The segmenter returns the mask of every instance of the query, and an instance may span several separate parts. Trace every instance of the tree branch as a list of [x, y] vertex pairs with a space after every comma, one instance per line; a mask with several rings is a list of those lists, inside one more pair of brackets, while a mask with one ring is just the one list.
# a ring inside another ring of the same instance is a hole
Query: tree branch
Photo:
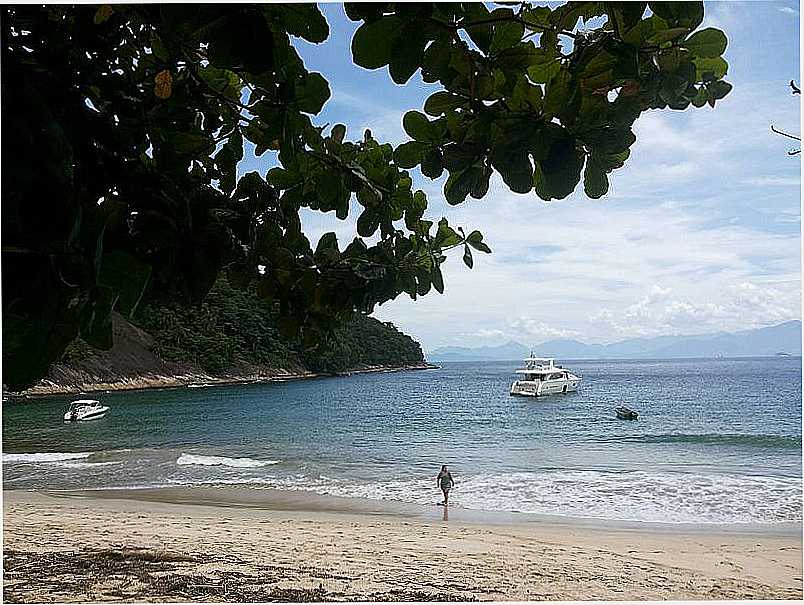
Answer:
[[789, 134], [777, 129], [772, 125], [771, 126], [771, 130], [775, 133], [801, 142], [801, 138], [798, 136], [793, 135]]

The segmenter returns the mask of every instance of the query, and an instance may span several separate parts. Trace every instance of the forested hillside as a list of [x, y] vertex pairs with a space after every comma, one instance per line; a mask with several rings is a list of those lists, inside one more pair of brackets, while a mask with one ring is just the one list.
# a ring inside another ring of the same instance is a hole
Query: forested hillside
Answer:
[[359, 314], [334, 331], [326, 342], [318, 344], [314, 350], [306, 348], [281, 336], [277, 323], [277, 314], [266, 302], [247, 292], [230, 287], [226, 280], [220, 279], [199, 306], [164, 305], [156, 303], [146, 304], [135, 316], [133, 323], [153, 336], [156, 344], [154, 352], [166, 361], [190, 362], [208, 372], [217, 373], [245, 364], [283, 368], [301, 366], [314, 371], [343, 371], [363, 366], [382, 365], [397, 366], [422, 363], [424, 359], [420, 345], [390, 324]]
[[333, 331], [325, 341], [318, 341], [314, 348], [302, 346], [297, 340], [283, 336], [278, 326], [278, 313], [268, 303], [245, 291], [233, 288], [220, 278], [201, 304], [186, 306], [152, 300], [143, 302], [130, 320], [117, 314], [113, 315], [114, 346], [108, 350], [94, 349], [81, 340], [73, 341], [60, 362], [52, 365], [45, 379], [27, 391], [27, 395], [130, 388], [176, 386], [198, 382], [234, 382], [305, 377], [317, 374], [424, 366], [424, 358], [420, 345], [390, 324], [359, 314]]

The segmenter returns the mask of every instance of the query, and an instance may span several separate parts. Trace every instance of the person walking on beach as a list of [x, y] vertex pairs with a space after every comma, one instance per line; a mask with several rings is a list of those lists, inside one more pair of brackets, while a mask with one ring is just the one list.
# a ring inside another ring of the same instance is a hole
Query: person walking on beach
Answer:
[[444, 495], [444, 502], [438, 503], [447, 506], [448, 504], [449, 492], [455, 483], [446, 465], [442, 465], [441, 470], [437, 478], [438, 484]]

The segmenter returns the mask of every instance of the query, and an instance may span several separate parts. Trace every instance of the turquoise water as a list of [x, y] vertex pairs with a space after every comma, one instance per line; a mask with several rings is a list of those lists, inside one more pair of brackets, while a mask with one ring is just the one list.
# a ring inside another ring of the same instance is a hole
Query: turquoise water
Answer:
[[[361, 375], [283, 383], [101, 394], [97, 397], [112, 408], [104, 420], [68, 425], [61, 421], [69, 396], [3, 404], [3, 484], [6, 489], [41, 488], [55, 489], [234, 484], [433, 504], [440, 498], [434, 479], [442, 463], [448, 463], [457, 483], [450, 501], [467, 508], [635, 521], [769, 524], [801, 520], [801, 358], [649, 361], [584, 361], [564, 363], [584, 377], [580, 392], [537, 399], [512, 397], [507, 393], [518, 362], [446, 363], [438, 370]], [[623, 403], [641, 412], [637, 422], [616, 420], [613, 408]]]

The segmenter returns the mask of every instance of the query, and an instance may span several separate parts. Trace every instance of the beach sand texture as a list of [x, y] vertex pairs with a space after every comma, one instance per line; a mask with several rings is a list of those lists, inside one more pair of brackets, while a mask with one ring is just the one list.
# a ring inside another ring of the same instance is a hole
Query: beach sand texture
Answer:
[[19, 491], [4, 491], [4, 597], [6, 602], [147, 601], [457, 600], [802, 599], [802, 544], [800, 534], [700, 531], [688, 532], [546, 523], [486, 523], [461, 521], [462, 510], [453, 508], [449, 522], [442, 521], [443, 509], [420, 515], [361, 510], [329, 512], [286, 499], [272, 508], [270, 497], [259, 506], [216, 504], [209, 495], [216, 490], [173, 489], [135, 495], [116, 494], [68, 496]]

